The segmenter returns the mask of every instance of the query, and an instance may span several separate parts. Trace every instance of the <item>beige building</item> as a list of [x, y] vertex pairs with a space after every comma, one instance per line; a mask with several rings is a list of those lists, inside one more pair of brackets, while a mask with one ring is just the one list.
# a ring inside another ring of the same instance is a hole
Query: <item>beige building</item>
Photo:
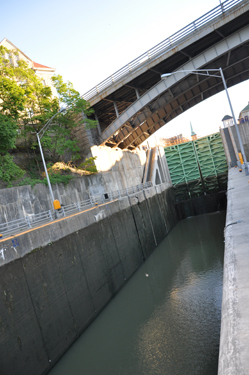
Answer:
[[[37, 63], [32, 60], [11, 42], [6, 38], [4, 38], [0, 43], [0, 47], [1, 45], [3, 46], [10, 50], [13, 50], [18, 52], [18, 56], [16, 56], [17, 61], [18, 60], [23, 60], [28, 64], [29, 68], [33, 69], [37, 75], [41, 78], [42, 81], [45, 86], [50, 86], [54, 95], [57, 96], [56, 91], [52, 83], [51, 77], [54, 75], [56, 69]], [[15, 60], [13, 63], [15, 64]]]
[[243, 123], [248, 123], [249, 121], [249, 102], [246, 107], [241, 111], [239, 115], [239, 119], [238, 119], [240, 124]]

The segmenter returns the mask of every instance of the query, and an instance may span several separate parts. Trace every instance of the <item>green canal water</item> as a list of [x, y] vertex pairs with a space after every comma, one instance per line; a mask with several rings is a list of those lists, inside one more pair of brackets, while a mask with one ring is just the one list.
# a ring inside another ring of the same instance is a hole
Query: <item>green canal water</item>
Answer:
[[224, 242], [223, 233], [225, 222], [225, 212], [216, 213], [189, 218], [178, 223], [150, 257], [133, 276], [90, 326], [51, 370], [48, 375], [186, 375], [217, 375], [221, 310]]

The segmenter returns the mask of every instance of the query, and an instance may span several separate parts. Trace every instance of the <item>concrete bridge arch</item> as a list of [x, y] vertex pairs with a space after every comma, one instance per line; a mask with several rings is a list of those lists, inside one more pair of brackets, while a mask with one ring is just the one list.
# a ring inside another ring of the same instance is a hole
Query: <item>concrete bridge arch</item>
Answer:
[[[114, 120], [103, 132], [101, 136], [102, 142], [107, 143], [111, 140], [111, 144], [123, 148], [132, 148], [136, 147], [157, 130], [171, 120], [190, 108], [224, 89], [224, 87], [221, 79], [214, 77], [203, 76], [189, 73], [178, 73], [177, 72], [164, 80], [160, 81], [133, 103]], [[181, 66], [179, 70], [214, 69], [222, 67], [227, 83], [228, 87], [243, 81], [249, 78], [249, 51], [248, 47], [249, 37], [249, 26], [248, 26], [213, 46], [198, 56], [192, 59], [187, 63]]]
[[[171, 48], [157, 54], [152, 58], [148, 59], [133, 70], [120, 77], [123, 68], [112, 76], [114, 80], [110, 82], [109, 78], [101, 83], [97, 88], [107, 84], [101, 91], [89, 92], [85, 95], [94, 95], [88, 99], [95, 110], [99, 130], [92, 133], [95, 144], [105, 144], [111, 147], [119, 147], [123, 149], [134, 149], [156, 131], [181, 113], [224, 89], [222, 79], [190, 74], [174, 74], [165, 81], [161, 81], [161, 74], [181, 70], [207, 69], [222, 68], [227, 82], [228, 88], [249, 78], [249, 28], [248, 24], [249, 8], [249, 1], [226, 1], [220, 5], [225, 8], [229, 5], [229, 9], [205, 24], [207, 16], [217, 13], [217, 7], [191, 24], [179, 31], [181, 37]], [[198, 29], [192, 30], [197, 22], [201, 24]], [[184, 35], [182, 31], [186, 29], [188, 34]], [[188, 32], [189, 28], [191, 28], [191, 36]], [[204, 25], [199, 21], [204, 20]], [[146, 54], [150, 56], [150, 50]]]

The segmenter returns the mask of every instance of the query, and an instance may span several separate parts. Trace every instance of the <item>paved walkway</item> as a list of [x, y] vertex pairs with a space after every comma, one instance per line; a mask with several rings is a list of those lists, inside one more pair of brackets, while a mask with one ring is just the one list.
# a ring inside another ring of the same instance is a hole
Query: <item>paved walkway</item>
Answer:
[[221, 333], [220, 344], [219, 367], [218, 375], [249, 375], [249, 182], [249, 176], [245, 176], [244, 171], [240, 173], [238, 168], [233, 168], [229, 171], [227, 200], [227, 210], [225, 233], [224, 275], [222, 307]]

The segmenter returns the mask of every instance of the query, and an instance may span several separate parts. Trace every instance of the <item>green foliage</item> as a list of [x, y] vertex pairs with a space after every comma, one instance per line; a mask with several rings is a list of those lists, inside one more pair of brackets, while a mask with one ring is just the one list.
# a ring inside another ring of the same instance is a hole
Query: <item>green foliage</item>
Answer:
[[[61, 183], [67, 185], [70, 181], [70, 180], [74, 178], [73, 176], [69, 175], [51, 174], [49, 175], [51, 185], [59, 184]], [[48, 186], [47, 178], [41, 179], [35, 179], [28, 177], [24, 179], [18, 184], [18, 186], [31, 185], [32, 188], [37, 184], [41, 183], [47, 186]]]
[[85, 162], [80, 164], [78, 168], [94, 173], [97, 173], [98, 172], [95, 164], [94, 161], [95, 159], [96, 161], [97, 157], [89, 157], [91, 158], [86, 158]]
[[[41, 183], [47, 186], [48, 186], [47, 178], [45, 177], [42, 179], [38, 177], [38, 173], [37, 168], [34, 162], [31, 162], [27, 169], [29, 176], [24, 178], [21, 182], [18, 183], [18, 186], [29, 185], [31, 185], [32, 188], [37, 184]], [[53, 163], [47, 163], [47, 168], [51, 185], [58, 184], [62, 183], [62, 184], [66, 185], [68, 184], [70, 180], [74, 178], [74, 176], [70, 175], [63, 175], [61, 174], [62, 170], [57, 168], [54, 172], [53, 167], [54, 167]], [[68, 171], [70, 172], [70, 168], [63, 168], [63, 172]]]
[[52, 76], [52, 80], [59, 96], [59, 107], [67, 109], [63, 112], [58, 114], [57, 115], [42, 138], [42, 146], [51, 151], [51, 157], [55, 162], [55, 155], [63, 155], [67, 152], [71, 152], [72, 160], [77, 160], [80, 156], [79, 154], [78, 139], [72, 139], [71, 133], [72, 129], [78, 126], [84, 126], [89, 129], [96, 127], [96, 121], [82, 117], [83, 112], [87, 116], [91, 115], [93, 111], [88, 102], [81, 98], [79, 92], [74, 89], [71, 82], [64, 83], [61, 75]]
[[[41, 140], [44, 150], [53, 162], [57, 161], [59, 156], [69, 153], [73, 161], [79, 158], [79, 153], [78, 140], [72, 137], [72, 129], [80, 125], [88, 128], [92, 128], [96, 127], [96, 121], [82, 117], [83, 112], [87, 117], [92, 114], [93, 110], [87, 102], [81, 98], [79, 92], [74, 89], [71, 82], [64, 83], [62, 77], [58, 75], [51, 78], [58, 93], [58, 97], [53, 97], [50, 86], [44, 86], [41, 80], [24, 60], [19, 59], [19, 55], [18, 51], [8, 50], [5, 46], [0, 46], [0, 155], [2, 159], [1, 166], [5, 165], [12, 166], [13, 170], [8, 169], [5, 179], [1, 177], [4, 181], [12, 181], [15, 176], [20, 177], [21, 171], [14, 163], [11, 158], [7, 159], [7, 155], [1, 156], [14, 148], [17, 135], [18, 128], [21, 129], [21, 136], [29, 141], [31, 132], [39, 132], [50, 119], [54, 116], [54, 118], [44, 134]], [[39, 152], [37, 141], [32, 141], [31, 149]], [[60, 176], [64, 183], [70, 180], [69, 176]], [[58, 113], [60, 108], [68, 108], [64, 113]], [[3, 175], [4, 170], [0, 168], [0, 176]], [[54, 181], [60, 177], [56, 176], [52, 177]], [[93, 168], [89, 165], [89, 169]]]
[[39, 179], [34, 179], [30, 177], [27, 177], [23, 179], [18, 185], [18, 186], [31, 185], [32, 189], [36, 184], [40, 183], [44, 183], [43, 180]]
[[[63, 183], [61, 184], [67, 185], [70, 181], [70, 180], [74, 178], [72, 175], [61, 175], [57, 173], [53, 173], [49, 175], [49, 178], [52, 185], [54, 184], [58, 184]], [[48, 183], [46, 177], [43, 181], [44, 184], [48, 186]]]
[[25, 173], [25, 171], [24, 171], [17, 166], [13, 161], [13, 157], [8, 154], [4, 155], [0, 155], [0, 179], [4, 181], [4, 182], [8, 182], [10, 184], [7, 186], [12, 186], [12, 181], [21, 178]]
[[46, 122], [59, 108], [58, 98], [53, 98], [51, 88], [43, 85], [42, 81], [28, 65], [25, 61], [17, 59], [18, 52], [9, 50], [6, 47], [0, 46], [0, 98], [1, 102], [0, 113], [10, 117], [13, 121], [14, 119], [18, 125], [24, 127], [23, 135], [24, 135], [31, 130], [38, 131]]
[[36, 160], [31, 160], [27, 166], [26, 169], [26, 171], [30, 178], [34, 180], [38, 180], [40, 179], [40, 175], [37, 164], [35, 161]]
[[64, 83], [61, 75], [52, 76], [52, 80], [57, 91], [59, 96], [60, 107], [67, 108], [66, 115], [61, 115], [61, 121], [68, 125], [74, 126], [76, 121], [76, 126], [84, 124], [87, 129], [94, 128], [97, 126], [96, 121], [86, 118], [82, 118], [82, 111], [87, 117], [94, 113], [94, 110], [91, 108], [89, 103], [82, 98], [81, 99], [80, 93], [73, 88], [73, 84], [70, 82]]
[[17, 129], [18, 129], [16, 124], [9, 116], [3, 115], [0, 112], [0, 153], [4, 153], [11, 149], [15, 148], [15, 143], [17, 135]]

